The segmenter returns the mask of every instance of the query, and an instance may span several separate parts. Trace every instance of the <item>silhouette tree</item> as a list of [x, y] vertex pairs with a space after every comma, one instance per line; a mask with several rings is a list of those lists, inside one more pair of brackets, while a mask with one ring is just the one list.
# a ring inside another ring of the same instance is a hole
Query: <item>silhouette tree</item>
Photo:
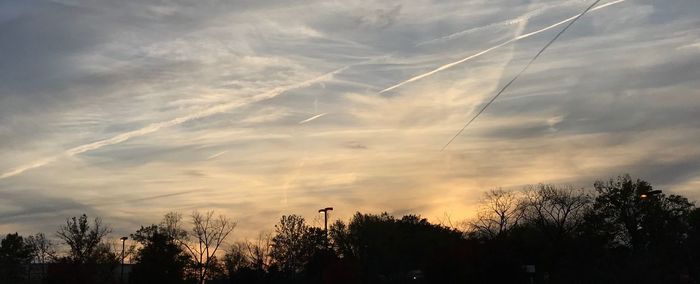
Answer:
[[359, 252], [355, 251], [351, 238], [350, 233], [345, 222], [338, 220], [332, 224], [329, 228], [329, 235], [331, 239], [333, 248], [336, 250], [337, 255], [341, 258], [350, 258], [354, 259], [357, 258]]
[[694, 279], [700, 279], [700, 208], [694, 208], [688, 216], [688, 237], [686, 242], [686, 246], [688, 254], [688, 261], [687, 268], [690, 275], [688, 276]]
[[135, 259], [136, 261], [131, 279], [134, 283], [182, 283], [185, 275], [185, 271], [189, 258], [184, 252], [167, 227], [156, 225], [152, 225], [147, 227], [142, 227], [135, 233], [130, 236], [142, 246], [137, 252]]
[[112, 230], [107, 226], [103, 225], [100, 218], [95, 218], [91, 225], [86, 214], [84, 214], [79, 217], [73, 217], [66, 220], [66, 224], [60, 227], [56, 234], [59, 239], [70, 248], [67, 254], [57, 260], [64, 264], [61, 275], [57, 278], [60, 278], [59, 283], [103, 283], [108, 281], [114, 277], [112, 270], [116, 267], [119, 262], [119, 258], [112, 250], [109, 244], [105, 243], [104, 239]]
[[[387, 214], [356, 214], [347, 222], [335, 221], [327, 233], [322, 229], [310, 226], [298, 215], [283, 216], [275, 227], [274, 235], [262, 233], [256, 238], [222, 246], [236, 225], [229, 219], [212, 213], [192, 213], [192, 230], [183, 229], [182, 215], [169, 212], [158, 225], [143, 226], [130, 236], [139, 244], [130, 283], [292, 283], [532, 283], [698, 283], [700, 279], [700, 210], [684, 196], [665, 194], [647, 182], [624, 175], [594, 184], [595, 191], [543, 184], [526, 187], [522, 194], [499, 189], [488, 191], [466, 234], [412, 214], [397, 218]], [[22, 283], [26, 266], [32, 259], [40, 263], [55, 261], [48, 269], [46, 283], [115, 283], [114, 270], [119, 259], [105, 241], [110, 230], [98, 217], [92, 220], [83, 215], [68, 219], [56, 234], [69, 250], [62, 257], [55, 257], [54, 245], [42, 233], [24, 239], [16, 233], [7, 235], [0, 243], [0, 283]], [[524, 273], [523, 266], [536, 265], [536, 273]], [[217, 253], [225, 247], [226, 254]]]
[[34, 262], [40, 264], [41, 273], [42, 277], [46, 277], [47, 273], [46, 264], [50, 261], [54, 260], [57, 256], [56, 253], [55, 244], [50, 240], [42, 233], [38, 233], [34, 235], [27, 237], [26, 242], [30, 247], [31, 249]]
[[525, 221], [541, 230], [550, 240], [560, 240], [578, 229], [582, 224], [587, 213], [591, 208], [593, 199], [591, 193], [583, 189], [577, 189], [570, 186], [559, 187], [549, 184], [538, 184], [540, 185], [526, 187], [523, 203], [524, 217]]
[[227, 250], [223, 260], [226, 273], [229, 279], [233, 283], [239, 283], [238, 279], [243, 270], [250, 269], [251, 265], [248, 258], [246, 253], [248, 244], [245, 242], [236, 242], [230, 246]]
[[634, 250], [642, 250], [668, 241], [672, 242], [680, 238], [682, 233], [683, 219], [689, 215], [693, 205], [686, 198], [675, 195], [666, 196], [662, 193], [657, 193], [648, 182], [641, 180], [632, 180], [629, 175], [619, 176], [616, 180], [611, 179], [607, 182], [597, 181], [594, 186], [598, 194], [594, 205], [597, 212], [607, 224], [615, 230], [613, 236], [612, 245], [622, 245]]
[[159, 225], [160, 232], [166, 235], [179, 243], [188, 240], [188, 234], [187, 230], [183, 228], [182, 220], [183, 218], [181, 213], [177, 212], [169, 212], [164, 215], [163, 219]]
[[8, 234], [0, 241], [0, 278], [5, 281], [1, 283], [19, 283], [23, 278], [26, 266], [31, 262], [32, 256], [32, 249], [18, 233]]
[[252, 241], [246, 241], [245, 243], [246, 257], [251, 267], [254, 271], [261, 272], [267, 271], [270, 265], [270, 257], [272, 244], [271, 235], [265, 232], [260, 232], [257, 237], [257, 238]]
[[687, 266], [684, 260], [686, 256], [686, 248], [682, 246], [687, 240], [689, 227], [688, 220], [694, 206], [686, 198], [676, 195], [666, 195], [656, 190], [647, 182], [639, 179], [634, 180], [627, 174], [605, 182], [597, 181], [594, 186], [598, 194], [594, 204], [596, 219], [599, 223], [593, 225], [604, 230], [599, 234], [607, 237], [606, 246], [616, 249], [620, 258], [618, 262], [625, 265], [619, 269], [624, 272], [617, 277], [623, 277], [628, 281], [643, 283], [653, 283], [668, 282], [667, 276], [681, 274], [680, 269]]
[[385, 282], [394, 283], [402, 283], [409, 280], [422, 280], [437, 283], [446, 283], [459, 281], [463, 273], [461, 248], [462, 244], [461, 233], [452, 229], [438, 225], [430, 224], [427, 220], [414, 215], [407, 215], [398, 220], [385, 213], [379, 215], [363, 214], [357, 212], [346, 227], [342, 222], [337, 222], [332, 225], [330, 234], [333, 238], [334, 247], [338, 251], [346, 265], [346, 269], [351, 269], [353, 260], [360, 264], [359, 270], [352, 273], [356, 277], [361, 277], [356, 281], [367, 283]]
[[288, 215], [281, 218], [279, 223], [275, 227], [275, 234], [271, 240], [271, 248], [270, 255], [276, 268], [292, 279], [300, 280], [300, 278], [303, 274], [307, 265], [318, 252], [327, 248], [328, 243], [323, 230], [318, 228], [314, 228], [307, 225], [304, 218], [298, 215]]
[[56, 252], [55, 245], [50, 239], [46, 238], [45, 233], [37, 233], [37, 234], [27, 237], [26, 242], [31, 247], [34, 260], [37, 263], [43, 264], [48, 262], [56, 257]]
[[469, 233], [481, 238], [485, 238], [489, 239], [500, 238], [504, 236], [520, 222], [523, 217], [523, 207], [521, 201], [518, 197], [515, 192], [502, 190], [501, 188], [488, 191], [477, 212], [477, 217], [469, 223]]
[[191, 240], [181, 242], [185, 249], [190, 255], [194, 263], [194, 273], [198, 283], [204, 284], [211, 271], [210, 270], [216, 262], [215, 256], [223, 242], [234, 229], [236, 225], [231, 219], [225, 216], [221, 215], [214, 217], [214, 211], [209, 211], [203, 214], [195, 210], [191, 216], [193, 226], [189, 236]]
[[107, 236], [111, 231], [109, 227], [103, 225], [100, 218], [95, 218], [91, 227], [89, 223], [87, 215], [83, 214], [79, 218], [73, 217], [66, 220], [66, 224], [60, 227], [56, 234], [58, 238], [62, 240], [70, 249], [68, 254], [64, 259], [76, 264], [94, 263], [105, 257], [100, 253], [104, 253], [106, 245], [103, 242], [103, 238]]
[[230, 282], [235, 283], [262, 283], [266, 280], [269, 269], [271, 258], [270, 260], [271, 237], [269, 233], [261, 232], [256, 239], [236, 242], [228, 247], [223, 259], [225, 272]]

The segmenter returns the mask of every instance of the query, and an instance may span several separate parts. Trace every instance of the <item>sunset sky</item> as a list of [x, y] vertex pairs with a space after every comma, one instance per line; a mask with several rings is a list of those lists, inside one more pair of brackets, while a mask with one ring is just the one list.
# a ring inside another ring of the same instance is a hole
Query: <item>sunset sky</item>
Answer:
[[272, 227], [282, 214], [299, 213], [318, 226], [317, 209], [333, 205], [332, 218], [348, 219], [355, 211], [421, 214], [434, 222], [448, 218], [455, 222], [469, 217], [484, 191], [497, 187], [516, 189], [539, 182], [591, 187], [594, 181], [626, 173], [648, 180], [662, 190], [700, 201], [700, 4], [697, 0], [604, 0], [572, 26], [493, 105], [443, 151], [439, 149], [567, 23], [593, 1], [571, 0], [387, 1], [157, 1], [59, 0], [53, 1], [0, 1], [0, 232], [53, 233], [66, 218], [84, 213], [102, 217], [117, 237], [159, 220], [167, 211], [218, 210], [239, 222], [234, 238], [249, 237]]

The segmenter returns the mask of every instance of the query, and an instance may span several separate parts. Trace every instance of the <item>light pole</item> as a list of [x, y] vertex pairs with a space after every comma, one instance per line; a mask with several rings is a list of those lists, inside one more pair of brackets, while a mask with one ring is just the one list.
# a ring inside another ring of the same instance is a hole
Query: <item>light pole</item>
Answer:
[[640, 199], [645, 199], [651, 196], [655, 196], [662, 193], [662, 191], [660, 190], [652, 190], [645, 193], [643, 193], [640, 195]]
[[328, 211], [332, 211], [334, 209], [331, 207], [325, 207], [327, 208], [319, 209], [318, 212], [320, 213], [324, 213], [324, 231], [326, 235], [326, 239], [328, 236], [328, 228], [327, 224], [328, 218]]
[[125, 241], [129, 238], [127, 237], [121, 237], [120, 239], [122, 242], [121, 262], [120, 281], [120, 283], [124, 283], [123, 279], [124, 277], [124, 268], [125, 250]]

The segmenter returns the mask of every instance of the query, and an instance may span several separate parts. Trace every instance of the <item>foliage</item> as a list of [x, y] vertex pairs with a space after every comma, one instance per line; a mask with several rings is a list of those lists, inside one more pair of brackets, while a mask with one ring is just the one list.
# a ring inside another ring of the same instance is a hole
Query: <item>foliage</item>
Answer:
[[57, 259], [57, 262], [61, 264], [59, 271], [54, 273], [53, 282], [58, 283], [74, 283], [79, 284], [86, 283], [103, 283], [111, 281], [114, 279], [113, 271], [117, 266], [120, 260], [118, 256], [114, 252], [110, 244], [106, 243], [105, 240], [111, 230], [108, 226], [103, 225], [100, 218], [95, 218], [91, 224], [86, 214], [84, 214], [79, 217], [73, 217], [66, 220], [66, 224], [59, 227], [56, 235], [69, 249], [67, 254]]
[[31, 248], [33, 257], [35, 262], [41, 264], [49, 262], [51, 260], [56, 258], [56, 252], [55, 243], [47, 238], [44, 233], [38, 233], [34, 235], [27, 237], [26, 242]]
[[19, 281], [23, 275], [25, 270], [24, 266], [30, 263], [32, 258], [32, 247], [25, 242], [24, 238], [17, 233], [12, 234], [7, 234], [0, 242], [0, 279], [4, 279], [9, 282]]
[[106, 245], [101, 241], [112, 231], [109, 227], [103, 225], [100, 218], [94, 218], [91, 226], [87, 216], [84, 214], [77, 218], [73, 217], [66, 220], [66, 224], [60, 227], [56, 234], [59, 239], [69, 246], [70, 250], [68, 255], [63, 259], [72, 263], [80, 264], [105, 263], [104, 261], [110, 262], [117, 257], [109, 255], [109, 250]]
[[[383, 279], [390, 281], [403, 281], [412, 273], [423, 272], [425, 276], [446, 281], [456, 281], [461, 274], [457, 268], [460, 258], [459, 251], [462, 244], [461, 233], [453, 229], [429, 223], [427, 220], [415, 215], [404, 216], [399, 220], [385, 213], [379, 215], [363, 214], [357, 212], [346, 227], [341, 221], [332, 225], [332, 234], [335, 247], [345, 259], [353, 259], [362, 264], [356, 274], [361, 275], [365, 282], [374, 282]], [[446, 270], [456, 273], [446, 274]]]
[[189, 259], [175, 239], [171, 231], [166, 226], [152, 225], [147, 227], [141, 227], [136, 233], [131, 235], [132, 239], [138, 242], [141, 246], [137, 253], [135, 258], [136, 262], [131, 279], [135, 283], [183, 283], [185, 269], [188, 263]]
[[327, 249], [328, 245], [325, 233], [322, 229], [311, 227], [306, 224], [303, 217], [296, 215], [288, 215], [281, 218], [279, 223], [275, 227], [275, 235], [271, 241], [271, 250], [270, 255], [276, 268], [285, 274], [293, 276], [304, 272], [306, 265], [311, 261], [314, 256], [322, 250]]
[[[130, 236], [139, 244], [130, 283], [203, 283], [207, 281], [222, 283], [644, 283], [697, 283], [700, 279], [700, 210], [685, 197], [664, 193], [645, 181], [625, 175], [603, 181], [597, 181], [592, 190], [546, 184], [527, 186], [521, 192], [496, 189], [487, 193], [465, 233], [415, 215], [397, 217], [387, 214], [356, 214], [347, 222], [338, 220], [332, 223], [328, 231], [308, 225], [303, 217], [296, 215], [283, 215], [272, 234], [261, 233], [256, 239], [240, 241], [229, 244], [225, 241], [236, 225], [231, 219], [208, 212], [191, 214], [192, 230], [185, 230], [180, 213], [167, 213], [160, 224], [142, 227]], [[68, 219], [56, 234], [68, 250], [64, 255], [56, 255], [55, 245], [42, 234], [23, 238], [16, 233], [7, 235], [0, 243], [0, 279], [7, 283], [20, 282], [26, 270], [23, 266], [33, 259], [37, 262], [53, 262], [46, 280], [50, 283], [115, 283], [114, 272], [117, 257], [105, 240], [110, 230], [97, 218], [91, 221], [84, 215]]]

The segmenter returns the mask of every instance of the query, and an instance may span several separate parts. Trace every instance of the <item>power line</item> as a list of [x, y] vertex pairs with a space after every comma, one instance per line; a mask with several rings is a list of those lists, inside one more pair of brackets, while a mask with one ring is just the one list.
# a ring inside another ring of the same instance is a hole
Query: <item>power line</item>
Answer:
[[506, 84], [485, 104], [483, 108], [464, 125], [442, 148], [441, 151], [445, 149], [477, 118], [512, 84], [521, 76], [542, 53], [555, 41], [571, 26], [580, 18], [598, 4], [601, 0], [596, 0], [581, 13], [575, 18], [558, 33], [533, 57], [523, 69]]

